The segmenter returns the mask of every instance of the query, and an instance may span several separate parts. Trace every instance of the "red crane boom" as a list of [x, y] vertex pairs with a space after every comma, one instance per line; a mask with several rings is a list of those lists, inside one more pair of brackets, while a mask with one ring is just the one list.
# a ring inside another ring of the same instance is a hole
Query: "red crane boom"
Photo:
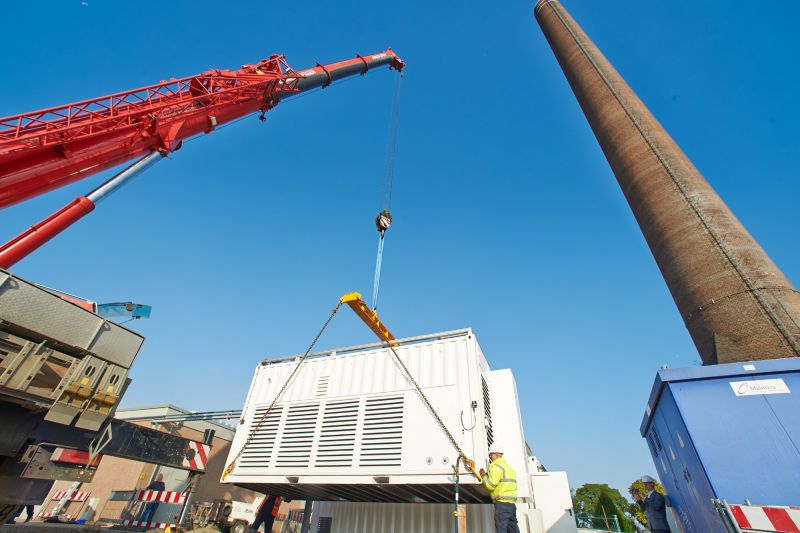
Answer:
[[180, 148], [183, 140], [198, 134], [212, 132], [216, 127], [251, 113], [261, 112], [262, 116], [287, 96], [329, 85], [334, 81], [382, 66], [402, 70], [404, 63], [390, 48], [380, 53], [296, 71], [287, 64], [283, 55], [275, 55], [254, 65], [245, 65], [237, 71], [218, 70], [98, 98], [0, 119], [0, 209], [135, 159], [140, 160], [86, 197], [81, 197], [0, 248], [0, 267], [7, 268], [94, 208], [94, 203], [158, 159], [157, 153], [164, 155]]

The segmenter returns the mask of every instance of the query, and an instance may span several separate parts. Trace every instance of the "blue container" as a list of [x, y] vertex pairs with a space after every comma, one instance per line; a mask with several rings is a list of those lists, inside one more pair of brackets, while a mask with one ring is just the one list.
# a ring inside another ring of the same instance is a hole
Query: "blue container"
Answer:
[[747, 499], [755, 505], [800, 505], [800, 358], [783, 359], [680, 369], [659, 370], [655, 380], [640, 431], [646, 440], [669, 501], [685, 533], [726, 533], [711, 501], [714, 497], [733, 503], [744, 503]]

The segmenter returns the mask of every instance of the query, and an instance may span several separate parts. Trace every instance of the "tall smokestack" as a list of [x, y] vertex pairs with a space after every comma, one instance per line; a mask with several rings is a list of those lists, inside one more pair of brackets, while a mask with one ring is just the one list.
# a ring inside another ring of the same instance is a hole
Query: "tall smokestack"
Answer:
[[800, 294], [765, 253], [636, 95], [562, 6], [556, 0], [539, 0], [534, 9], [535, 16], [582, 108], [634, 214], [704, 364], [712, 364], [800, 356]]

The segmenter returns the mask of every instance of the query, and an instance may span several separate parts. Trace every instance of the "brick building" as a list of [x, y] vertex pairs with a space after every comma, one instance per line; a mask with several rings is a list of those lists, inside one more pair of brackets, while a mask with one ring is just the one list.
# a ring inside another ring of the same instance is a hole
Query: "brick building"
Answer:
[[[123, 491], [146, 488], [159, 472], [163, 474], [166, 490], [180, 492], [186, 489], [188, 472], [173, 468], [156, 466], [131, 460], [104, 456], [91, 483], [80, 484], [78, 491], [86, 494], [85, 500], [69, 502], [62, 513], [90, 521], [99, 521], [103, 519], [138, 518], [141, 512], [141, 504], [119, 501], [108, 501], [112, 491]], [[133, 421], [138, 424], [202, 442], [205, 429], [215, 430], [212, 446], [205, 473], [198, 482], [194, 502], [210, 501], [218, 498], [232, 499], [249, 503], [259, 494], [219, 482], [235, 431], [233, 427], [212, 421], [156, 422], [152, 420], [167, 415], [187, 414], [191, 412], [172, 405], [157, 405], [145, 407], [118, 410], [115, 416], [120, 419]], [[52, 512], [58, 501], [53, 498], [57, 493], [70, 489], [74, 484], [69, 481], [57, 481], [38, 513], [45, 514]], [[180, 505], [160, 504], [153, 520], [157, 522], [175, 523], [175, 517], [180, 511]]]

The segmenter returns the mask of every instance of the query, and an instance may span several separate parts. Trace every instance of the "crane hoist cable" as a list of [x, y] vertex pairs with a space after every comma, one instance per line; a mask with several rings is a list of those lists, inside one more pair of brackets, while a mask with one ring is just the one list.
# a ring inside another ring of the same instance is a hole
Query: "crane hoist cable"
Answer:
[[292, 371], [269, 406], [261, 416], [255, 427], [249, 430], [245, 442], [228, 465], [222, 475], [222, 481], [231, 473], [242, 454], [265, 422], [268, 416], [280, 399], [326, 329], [343, 304], [347, 304], [378, 337], [390, 351], [407, 379], [414, 387], [417, 393], [463, 462], [467, 470], [480, 480], [480, 475], [475, 471], [473, 459], [468, 458], [431, 403], [395, 349], [396, 343], [395, 338], [378, 317], [375, 311], [369, 309], [367, 305], [362, 299], [360, 293], [352, 292], [342, 296], [304, 354], [299, 359], [296, 366]]
[[373, 290], [372, 311], [377, 310], [385, 235], [392, 223], [392, 216], [390, 211], [393, 188], [393, 180], [395, 164], [397, 139], [398, 133], [400, 92], [402, 73], [397, 79], [393, 98], [390, 107], [390, 113], [384, 172], [382, 183], [382, 208], [375, 220], [375, 226], [379, 233], [379, 238], [374, 277]]

